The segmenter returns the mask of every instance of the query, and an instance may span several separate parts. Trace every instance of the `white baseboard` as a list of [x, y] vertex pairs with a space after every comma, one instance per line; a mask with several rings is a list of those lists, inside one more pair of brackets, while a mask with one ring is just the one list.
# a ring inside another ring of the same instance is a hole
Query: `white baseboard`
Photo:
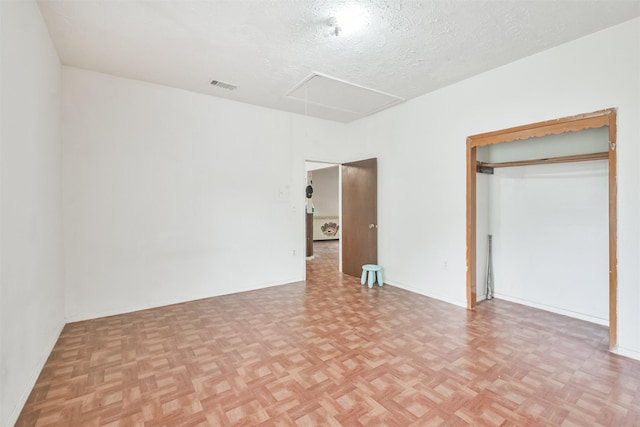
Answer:
[[634, 359], [639, 360], [640, 360], [640, 352], [638, 351], [628, 349], [617, 346], [613, 349], [610, 351], [616, 354]]
[[609, 321], [606, 319], [599, 318], [585, 314], [563, 309], [556, 307], [538, 303], [527, 300], [497, 293], [493, 294], [495, 298], [520, 304], [539, 309], [574, 318], [609, 327]]
[[392, 282], [385, 280], [385, 285], [388, 285], [402, 289], [421, 295], [441, 301], [461, 307], [466, 308], [466, 302], [461, 302], [454, 299], [448, 296], [445, 296], [438, 294], [424, 292], [423, 290], [409, 286], [397, 283], [398, 282]]
[[251, 286], [247, 288], [240, 289], [233, 292], [215, 294], [201, 295], [194, 295], [188, 298], [173, 298], [160, 301], [148, 301], [144, 303], [129, 306], [119, 307], [114, 309], [88, 313], [79, 313], [67, 314], [67, 322], [70, 323], [123, 314], [160, 307], [188, 302], [225, 295], [251, 291], [261, 289], [304, 281], [304, 277], [294, 277], [275, 282], [267, 282]]
[[27, 386], [24, 389], [17, 404], [11, 412], [8, 419], [8, 426], [15, 425], [22, 410], [30, 394], [33, 389], [40, 374], [54, 347], [57, 342], [66, 322], [63, 320], [62, 324], [58, 327], [57, 331], [49, 342], [45, 350], [40, 356], [38, 363], [30, 376], [30, 380], [27, 382]]

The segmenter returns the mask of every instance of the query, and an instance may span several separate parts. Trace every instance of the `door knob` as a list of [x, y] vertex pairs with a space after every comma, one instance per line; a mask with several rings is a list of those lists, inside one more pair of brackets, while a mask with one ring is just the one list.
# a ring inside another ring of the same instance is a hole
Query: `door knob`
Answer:
[[369, 229], [372, 229], [376, 226], [374, 224], [369, 224]]

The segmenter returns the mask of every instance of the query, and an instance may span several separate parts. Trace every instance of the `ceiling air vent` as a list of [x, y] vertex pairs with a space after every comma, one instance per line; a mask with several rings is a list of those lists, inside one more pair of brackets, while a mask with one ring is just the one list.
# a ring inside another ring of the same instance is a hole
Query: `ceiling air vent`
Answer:
[[216, 80], [212, 80], [211, 83], [211, 85], [215, 86], [232, 91], [237, 89], [237, 86], [232, 84]]

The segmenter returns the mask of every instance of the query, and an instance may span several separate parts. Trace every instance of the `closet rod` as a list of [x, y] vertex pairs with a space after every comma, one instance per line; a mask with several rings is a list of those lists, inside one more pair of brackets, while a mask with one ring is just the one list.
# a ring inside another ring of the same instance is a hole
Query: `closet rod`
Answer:
[[608, 159], [609, 153], [607, 152], [600, 152], [598, 153], [583, 154], [537, 159], [496, 163], [482, 162], [478, 161], [477, 164], [478, 168], [489, 168], [510, 167], [542, 164], [563, 163], [577, 162], [595, 160]]

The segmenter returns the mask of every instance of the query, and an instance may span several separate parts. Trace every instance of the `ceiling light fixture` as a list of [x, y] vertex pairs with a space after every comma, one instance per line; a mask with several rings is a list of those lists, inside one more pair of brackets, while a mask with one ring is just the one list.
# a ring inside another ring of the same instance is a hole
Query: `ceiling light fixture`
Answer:
[[340, 34], [341, 27], [339, 26], [338, 21], [336, 17], [331, 17], [327, 22], [328, 26], [331, 27], [331, 34], [337, 36], [341, 35]]
[[347, 37], [361, 30], [367, 22], [367, 14], [366, 9], [358, 5], [353, 4], [339, 8], [328, 21], [328, 25], [332, 28], [332, 34], [336, 36], [342, 35]]

